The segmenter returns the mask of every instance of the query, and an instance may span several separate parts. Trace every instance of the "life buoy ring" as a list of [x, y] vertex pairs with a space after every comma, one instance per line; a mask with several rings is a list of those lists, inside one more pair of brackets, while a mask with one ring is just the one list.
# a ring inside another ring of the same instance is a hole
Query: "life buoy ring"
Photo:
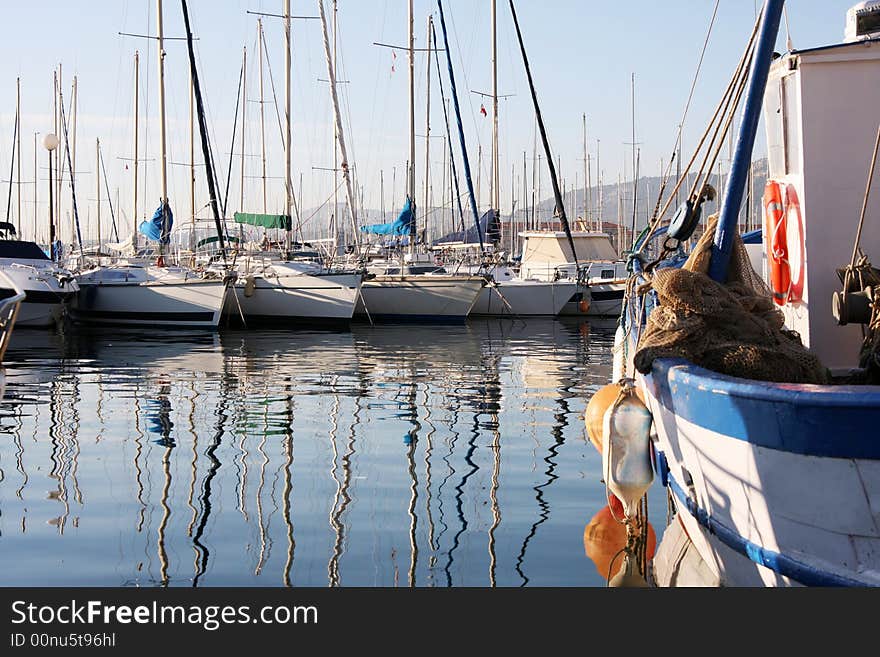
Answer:
[[788, 299], [790, 303], [800, 302], [803, 297], [805, 274], [805, 250], [804, 227], [798, 196], [794, 185], [788, 184], [786, 188], [786, 237], [788, 249], [788, 262], [790, 282], [790, 288]]
[[778, 305], [783, 306], [787, 303], [791, 289], [791, 283], [787, 239], [786, 214], [782, 196], [782, 189], [779, 183], [771, 180], [766, 183], [763, 199], [764, 221], [764, 229], [769, 279], [774, 302]]

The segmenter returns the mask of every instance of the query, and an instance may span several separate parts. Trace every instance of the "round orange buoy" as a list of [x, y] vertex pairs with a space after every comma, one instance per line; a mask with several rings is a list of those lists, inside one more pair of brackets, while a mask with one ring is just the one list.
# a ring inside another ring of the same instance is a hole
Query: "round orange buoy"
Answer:
[[[601, 509], [591, 520], [584, 530], [584, 545], [586, 556], [592, 560], [600, 576], [604, 579], [609, 576], [609, 569], [612, 561], [626, 545], [626, 530], [625, 525], [615, 520], [612, 510], [606, 506]], [[648, 529], [648, 542], [646, 554], [648, 560], [653, 558], [656, 547], [656, 534], [649, 522]], [[622, 562], [622, 555], [617, 558], [614, 569], [616, 573]]]
[[[616, 400], [620, 392], [620, 384], [614, 383], [602, 387], [593, 395], [588, 404], [585, 413], [585, 423], [589, 439], [599, 452], [602, 453], [603, 437], [603, 419], [606, 411]], [[645, 404], [645, 396], [640, 387], [636, 387], [636, 393], [640, 400]]]
[[601, 454], [602, 451], [603, 431], [603, 421], [604, 415], [607, 410], [616, 400], [620, 392], [620, 385], [613, 383], [602, 387], [593, 395], [588, 404], [585, 413], [585, 422], [588, 435], [591, 442]]
[[165, 267], [165, 261], [164, 256], [160, 255], [157, 259], [156, 262], [156, 266], [159, 267]]
[[590, 307], [590, 303], [587, 301], [582, 299], [579, 303], [578, 305], [579, 311], [583, 313], [587, 313], [589, 311]]

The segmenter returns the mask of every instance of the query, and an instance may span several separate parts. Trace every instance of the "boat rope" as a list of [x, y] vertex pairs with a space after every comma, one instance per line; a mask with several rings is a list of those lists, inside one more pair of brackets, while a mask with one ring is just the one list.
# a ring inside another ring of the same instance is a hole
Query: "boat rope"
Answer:
[[[240, 73], [232, 131], [232, 143], [230, 147], [230, 154], [223, 202], [222, 207], [222, 215], [226, 218], [226, 214], [231, 178], [232, 164], [235, 150], [235, 146], [240, 103], [242, 95], [242, 84], [245, 70], [245, 66], [243, 62]], [[244, 208], [239, 209], [244, 212]], [[193, 217], [193, 222], [195, 222], [195, 217]]]
[[[16, 151], [16, 145], [18, 141], [19, 123], [20, 123], [19, 112], [17, 108], [15, 118], [12, 145], [10, 171], [9, 181], [10, 180], [8, 195], [6, 219], [7, 223], [11, 223], [10, 220], [11, 207], [12, 191], [14, 186], [12, 182], [13, 181]], [[18, 228], [20, 231], [20, 226]]]
[[[59, 106], [61, 123], [64, 133], [64, 142], [65, 146], [66, 160], [69, 170], [72, 172], [73, 168], [68, 138], [68, 128], [64, 108], [63, 93], [59, 85]], [[80, 254], [84, 259], [84, 254], [76, 197], [74, 176], [71, 172], [70, 179], [70, 186], [72, 201], [72, 205], [76, 229], [76, 238], [80, 248]], [[50, 244], [50, 253], [54, 247]]]
[[114, 209], [107, 176], [103, 158], [103, 153], [99, 148], [100, 163], [104, 179], [106, 192], [108, 197], [108, 201], [111, 217], [114, 239], [118, 242], [119, 240], [118, 231], [116, 222]]
[[878, 157], [878, 151], [880, 151], [880, 125], [878, 125], [878, 132], [874, 147], [873, 154], [861, 210], [859, 222], [854, 243], [850, 266], [850, 270], [854, 269], [859, 251], [862, 232], [871, 191], [876, 164]]
[[[640, 241], [633, 255], [639, 257], [669, 210], [677, 194], [688, 178], [694, 164], [705, 146], [707, 151], [690, 193], [690, 199], [694, 197], [698, 190], [697, 185], [699, 180], [705, 173], [705, 169], [710, 153], [715, 150], [720, 153], [726, 131], [721, 136], [721, 142], [716, 146], [719, 136], [720, 128], [724, 123], [724, 118], [730, 111], [731, 100], [737, 87], [737, 81], [741, 88], [747, 78], [748, 67], [752, 56], [763, 12], [761, 12], [754, 25], [750, 38], [743, 54], [713, 114], [690, 159], [661, 211], [657, 214], [644, 237]], [[712, 138], [707, 145], [710, 133]], [[727, 123], [729, 128], [731, 119]]]

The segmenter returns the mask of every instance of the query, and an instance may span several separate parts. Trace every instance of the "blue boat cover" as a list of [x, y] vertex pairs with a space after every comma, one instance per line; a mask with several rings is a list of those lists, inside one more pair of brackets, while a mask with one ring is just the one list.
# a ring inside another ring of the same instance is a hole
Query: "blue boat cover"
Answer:
[[[500, 241], [501, 235], [501, 226], [499, 217], [496, 210], [490, 209], [479, 219], [479, 226], [480, 234], [486, 242], [496, 244]], [[461, 243], [473, 244], [481, 242], [480, 237], [477, 233], [477, 227], [473, 226], [465, 230], [451, 233], [439, 239], [435, 240], [434, 244]]]
[[415, 230], [414, 221], [414, 216], [412, 208], [412, 201], [408, 195], [404, 207], [395, 221], [391, 223], [369, 225], [360, 227], [361, 231], [369, 234], [380, 235], [393, 235], [400, 236], [409, 235]]
[[[173, 214], [167, 202], [163, 202], [154, 213], [150, 221], [145, 221], [140, 224], [138, 231], [149, 239], [164, 244], [169, 244], [170, 240], [170, 232], [173, 225]], [[163, 233], [163, 208], [167, 217], [167, 225]]]

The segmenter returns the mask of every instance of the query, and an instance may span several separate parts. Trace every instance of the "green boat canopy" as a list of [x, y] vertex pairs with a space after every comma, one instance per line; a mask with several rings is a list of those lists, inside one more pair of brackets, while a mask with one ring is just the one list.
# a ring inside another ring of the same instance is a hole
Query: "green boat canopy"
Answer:
[[292, 226], [291, 216], [287, 215], [273, 215], [263, 214], [243, 213], [237, 212], [233, 214], [236, 223], [263, 227], [269, 229], [282, 229], [290, 232]]

